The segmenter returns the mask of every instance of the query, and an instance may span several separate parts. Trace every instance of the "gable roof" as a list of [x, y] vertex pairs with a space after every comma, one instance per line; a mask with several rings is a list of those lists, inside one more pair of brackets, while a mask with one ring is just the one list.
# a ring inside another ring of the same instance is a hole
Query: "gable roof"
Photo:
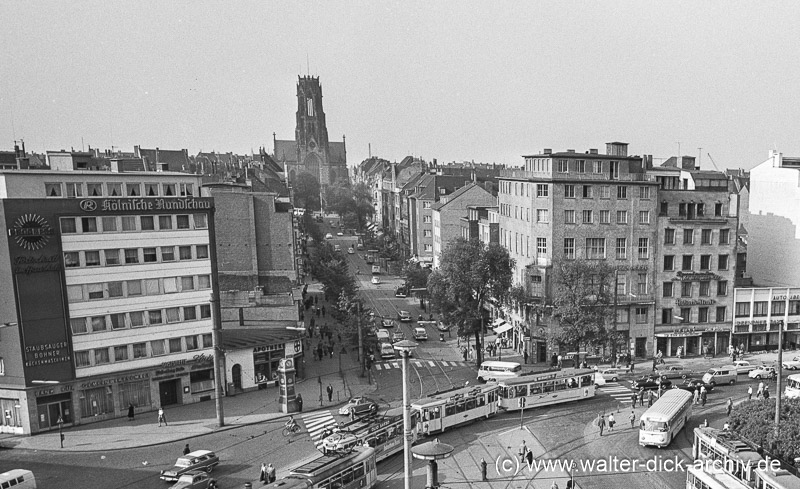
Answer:
[[445, 207], [452, 202], [455, 201], [471, 190], [476, 187], [491, 196], [491, 193], [486, 190], [483, 186], [477, 184], [477, 183], [472, 182], [467, 185], [463, 186], [447, 196], [447, 200], [443, 202], [441, 201], [433, 205], [432, 208], [435, 210], [440, 210]]
[[274, 140], [274, 158], [278, 161], [297, 162], [297, 145], [295, 140]]

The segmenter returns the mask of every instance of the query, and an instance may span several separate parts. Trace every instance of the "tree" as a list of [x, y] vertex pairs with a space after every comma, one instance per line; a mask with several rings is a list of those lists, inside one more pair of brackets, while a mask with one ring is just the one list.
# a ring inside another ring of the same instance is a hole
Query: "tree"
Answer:
[[[775, 406], [775, 399], [746, 401], [734, 406], [730, 418], [731, 430], [742, 437], [762, 447], [771, 452], [773, 457], [777, 457], [790, 462], [800, 455], [800, 399], [783, 398], [782, 402], [780, 420], [776, 434], [774, 422]], [[775, 396], [781, 394], [776, 392]]]
[[512, 284], [512, 278], [515, 261], [511, 259], [506, 249], [498, 244], [492, 243], [487, 246], [475, 239], [469, 241], [458, 237], [446, 247], [442, 254], [440, 268], [432, 272], [428, 279], [428, 289], [432, 303], [445, 323], [459, 326], [458, 335], [466, 337], [474, 335], [477, 354], [476, 362], [479, 367], [482, 362], [481, 337], [485, 303], [490, 297], [503, 302]]
[[604, 262], [591, 262], [583, 260], [571, 260], [558, 263], [555, 267], [553, 314], [558, 324], [550, 328], [550, 339], [560, 345], [566, 345], [580, 352], [582, 346], [596, 345], [610, 339], [615, 340], [618, 333], [607, 327], [608, 322], [613, 319], [614, 309], [614, 290], [615, 272], [612, 266]]
[[350, 271], [346, 259], [342, 253], [334, 251], [330, 243], [324, 242], [315, 247], [309, 263], [311, 272], [321, 283], [326, 300], [336, 300], [343, 291], [348, 295], [352, 296], [356, 294], [358, 287], [353, 276]]
[[431, 268], [424, 268], [417, 262], [408, 262], [403, 266], [402, 274], [405, 278], [406, 285], [411, 288], [422, 288], [427, 287], [428, 279], [431, 273]]
[[293, 203], [296, 207], [314, 210], [320, 210], [320, 184], [315, 176], [307, 172], [302, 172], [295, 178], [293, 193]]
[[340, 215], [346, 223], [357, 229], [361, 229], [366, 225], [367, 219], [374, 214], [374, 210], [371, 199], [370, 190], [365, 184], [360, 183], [354, 186], [347, 184], [340, 186], [327, 186], [325, 192], [326, 208]]

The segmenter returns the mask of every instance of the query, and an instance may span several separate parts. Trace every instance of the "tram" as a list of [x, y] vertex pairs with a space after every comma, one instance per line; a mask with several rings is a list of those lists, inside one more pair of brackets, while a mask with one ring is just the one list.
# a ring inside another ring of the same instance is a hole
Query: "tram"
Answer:
[[569, 369], [540, 373], [531, 373], [499, 380], [496, 383], [499, 388], [499, 409], [510, 411], [521, 409], [519, 398], [525, 398], [524, 407], [528, 408], [544, 406], [592, 398], [595, 394], [594, 371], [590, 369]]
[[289, 475], [267, 486], [269, 488], [292, 489], [325, 489], [374, 488], [377, 483], [376, 456], [375, 449], [369, 447], [355, 446], [349, 454], [323, 455], [290, 470]]
[[435, 394], [416, 402], [411, 405], [419, 414], [419, 419], [418, 433], [422, 435], [444, 431], [455, 426], [470, 423], [480, 418], [487, 418], [497, 413], [498, 409], [498, 385], [486, 384], [472, 387], [463, 387]]

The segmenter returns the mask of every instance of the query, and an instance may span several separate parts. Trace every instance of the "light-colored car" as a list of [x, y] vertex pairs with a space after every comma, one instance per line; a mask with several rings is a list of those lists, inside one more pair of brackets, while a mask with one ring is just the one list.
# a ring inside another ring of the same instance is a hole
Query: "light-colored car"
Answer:
[[387, 329], [382, 328], [377, 331], [376, 336], [378, 341], [384, 343], [391, 343], [391, 335]]
[[352, 246], [348, 248], [347, 253], [350, 254], [354, 254], [355, 252], [354, 248]]
[[402, 310], [398, 312], [398, 318], [400, 322], [411, 322], [412, 320], [411, 314], [407, 311]]
[[214, 452], [206, 450], [197, 450], [178, 458], [173, 468], [168, 470], [162, 470], [160, 478], [166, 481], [177, 481], [183, 474], [191, 471], [200, 470], [210, 473], [215, 466], [219, 464], [219, 459]]
[[352, 398], [343, 406], [339, 409], [338, 413], [341, 415], [356, 415], [368, 413], [375, 414], [379, 408], [377, 402], [362, 396]]
[[406, 338], [403, 332], [399, 330], [395, 330], [392, 334], [392, 343], [402, 341]]
[[340, 252], [341, 250], [341, 246], [339, 244], [335, 244], [337, 245], [334, 245], [334, 251]]
[[333, 237], [334, 236], [330, 233], [328, 233], [325, 235], [325, 239], [332, 239]]
[[371, 283], [376, 285], [381, 283], [381, 280], [379, 276], [373, 276], [371, 279]]
[[337, 236], [341, 237], [342, 235], [343, 237], [343, 233], [341, 232], [337, 232]]
[[688, 377], [693, 377], [695, 373], [681, 365], [662, 365], [657, 371], [658, 375], [668, 379], [675, 379], [679, 378], [684, 379]]
[[390, 319], [383, 319], [382, 322], [382, 324], [384, 328], [388, 328], [395, 327], [396, 325], [394, 321]]
[[602, 374], [599, 371], [594, 373], [594, 382], [595, 386], [602, 386], [606, 384], [606, 381]]
[[782, 363], [783, 368], [786, 369], [791, 370], [795, 370], [800, 369], [800, 356], [796, 356], [791, 360], [784, 360]]
[[396, 353], [391, 343], [389, 342], [385, 342], [380, 345], [380, 354], [381, 358], [386, 359], [392, 359], [396, 358]]
[[771, 379], [775, 378], [777, 375], [776, 368], [771, 366], [762, 365], [748, 372], [748, 378], [760, 379], [764, 378]]
[[416, 327], [413, 332], [413, 338], [416, 340], [426, 340], [428, 339], [428, 335], [426, 330], [424, 329], [426, 328]]
[[600, 376], [607, 382], [617, 382], [623, 374], [627, 373], [626, 369], [611, 368], [609, 369], [604, 369], [599, 372]]
[[748, 373], [758, 367], [750, 362], [743, 360], [738, 360], [732, 363], [735, 367], [737, 374], [743, 374]]
[[213, 489], [217, 487], [215, 479], [211, 478], [208, 473], [201, 471], [191, 471], [181, 475], [175, 484], [168, 489]]

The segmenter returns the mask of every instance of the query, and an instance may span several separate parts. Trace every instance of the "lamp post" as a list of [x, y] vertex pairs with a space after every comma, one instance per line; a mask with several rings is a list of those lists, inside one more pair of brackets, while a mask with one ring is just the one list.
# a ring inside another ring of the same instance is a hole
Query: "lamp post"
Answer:
[[409, 358], [412, 351], [417, 347], [417, 343], [407, 340], [403, 340], [394, 344], [393, 348], [400, 353], [402, 360], [403, 401], [403, 416], [404, 438], [404, 489], [411, 489], [410, 481], [411, 479], [411, 469], [412, 463], [411, 458], [412, 454], [411, 450], [412, 434], [410, 424], [410, 406], [408, 390], [408, 380]]

